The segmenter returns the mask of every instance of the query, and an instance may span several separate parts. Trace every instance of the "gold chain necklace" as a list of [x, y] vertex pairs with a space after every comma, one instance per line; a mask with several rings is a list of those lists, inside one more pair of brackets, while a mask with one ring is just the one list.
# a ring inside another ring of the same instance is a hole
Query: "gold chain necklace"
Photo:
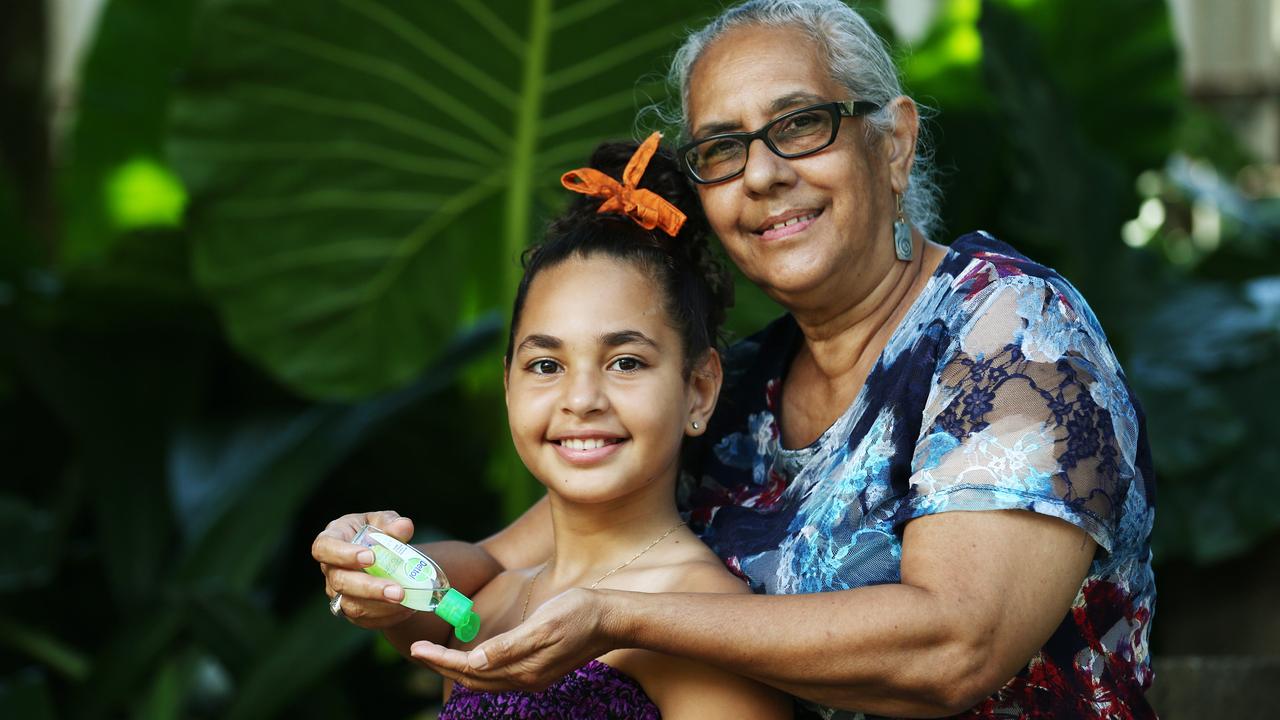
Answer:
[[[610, 576], [628, 566], [637, 560], [677, 529], [687, 524], [682, 520], [670, 528], [654, 540], [647, 546], [633, 557], [607, 572], [590, 585], [588, 589], [596, 589], [598, 585]], [[530, 581], [524, 599], [521, 616], [521, 622], [525, 621], [530, 600], [535, 584], [549, 563], [543, 564]]]

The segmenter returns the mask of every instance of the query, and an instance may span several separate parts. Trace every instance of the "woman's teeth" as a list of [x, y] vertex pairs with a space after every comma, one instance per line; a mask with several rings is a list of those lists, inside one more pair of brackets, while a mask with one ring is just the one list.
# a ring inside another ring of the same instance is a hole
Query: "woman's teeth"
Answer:
[[816, 217], [816, 214], [808, 214], [801, 216], [792, 218], [783, 222], [776, 223], [768, 229], [770, 230], [777, 230], [800, 222], [812, 220]]
[[560, 444], [565, 447], [574, 450], [588, 450], [597, 449], [619, 441], [616, 439], [601, 439], [603, 438], [589, 439], [567, 438], [561, 440]]

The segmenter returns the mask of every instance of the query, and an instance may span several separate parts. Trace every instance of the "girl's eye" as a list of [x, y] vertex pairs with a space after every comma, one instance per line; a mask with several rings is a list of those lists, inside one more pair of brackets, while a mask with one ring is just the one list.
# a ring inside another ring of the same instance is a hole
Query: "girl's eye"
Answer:
[[611, 363], [611, 368], [623, 372], [634, 372], [647, 366], [639, 358], [629, 357], [619, 357]]
[[547, 375], [556, 373], [559, 369], [559, 365], [556, 361], [547, 359], [536, 360], [529, 364], [528, 370], [538, 375]]

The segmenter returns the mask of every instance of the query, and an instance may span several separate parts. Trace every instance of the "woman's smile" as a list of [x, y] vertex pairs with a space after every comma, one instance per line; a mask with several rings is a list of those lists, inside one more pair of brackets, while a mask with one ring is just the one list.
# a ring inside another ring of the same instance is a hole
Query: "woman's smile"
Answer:
[[770, 216], [753, 231], [765, 241], [772, 241], [793, 236], [809, 228], [823, 214], [823, 209], [810, 209], [794, 210]]

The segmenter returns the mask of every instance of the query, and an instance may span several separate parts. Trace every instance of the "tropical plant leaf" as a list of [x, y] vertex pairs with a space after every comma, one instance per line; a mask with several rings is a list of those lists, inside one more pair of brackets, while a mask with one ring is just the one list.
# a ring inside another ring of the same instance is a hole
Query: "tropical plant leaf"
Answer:
[[373, 641], [373, 635], [344, 622], [335, 622], [324, 603], [312, 603], [306, 605], [290, 620], [268, 652], [263, 655], [241, 687], [231, 708], [225, 716], [228, 720], [274, 717], [308, 686], [313, 684], [360, 647]]
[[216, 578], [230, 588], [245, 591], [258, 578], [282, 534], [263, 529], [286, 527], [315, 486], [382, 422], [452, 383], [461, 367], [491, 348], [499, 332], [496, 316], [488, 316], [446, 347], [437, 366], [415, 385], [354, 405], [331, 404], [312, 406], [295, 415], [222, 431], [206, 428], [187, 433], [175, 443], [170, 463], [173, 494], [179, 504], [175, 514], [189, 519], [189, 540], [176, 568], [177, 577], [186, 584], [197, 585], [204, 578]]
[[635, 111], [660, 94], [659, 83], [635, 80], [654, 75], [693, 15], [685, 2], [463, 0], [433, 3], [410, 0], [338, 0], [321, 11], [303, 0], [225, 0], [208, 6], [173, 114], [170, 154], [193, 196], [188, 219], [194, 241], [197, 279], [214, 301], [236, 346], [294, 388], [312, 397], [351, 398], [401, 385], [418, 374], [457, 327], [483, 310], [507, 304], [519, 277], [518, 256], [546, 211], [537, 201], [602, 138], [631, 136]]
[[176, 643], [187, 617], [186, 609], [177, 602], [162, 606], [146, 605], [132, 608], [132, 620], [121, 624], [102, 646], [93, 663], [88, 682], [78, 687], [77, 700], [70, 705], [75, 709], [75, 717], [96, 718], [109, 716], [121, 706], [128, 707], [130, 699], [141, 694], [146, 686], [152, 672], [161, 665]]
[[89, 662], [82, 651], [69, 645], [51, 633], [42, 630], [29, 621], [17, 621], [0, 615], [0, 643], [52, 669], [73, 680], [82, 680], [89, 673]]
[[197, 666], [198, 656], [193, 650], [189, 648], [164, 660], [156, 669], [149, 688], [142, 696], [133, 713], [135, 720], [177, 720], [185, 716], [186, 704]]
[[234, 678], [243, 679], [273, 644], [280, 629], [278, 620], [258, 599], [243, 591], [230, 588], [218, 578], [210, 578], [194, 586], [187, 595], [190, 605], [191, 633], [201, 646], [210, 652]]

